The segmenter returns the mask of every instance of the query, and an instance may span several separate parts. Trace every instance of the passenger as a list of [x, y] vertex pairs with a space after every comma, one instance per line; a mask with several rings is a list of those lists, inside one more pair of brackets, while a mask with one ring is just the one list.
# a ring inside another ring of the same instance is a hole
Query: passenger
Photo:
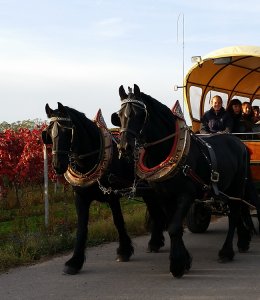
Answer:
[[253, 131], [254, 123], [254, 119], [253, 121], [254, 116], [251, 104], [249, 103], [251, 102], [246, 102], [242, 103], [242, 116], [241, 120], [242, 120], [245, 131], [243, 132], [251, 132]]
[[255, 124], [259, 122], [260, 124], [260, 111], [259, 106], [252, 106], [252, 108], [254, 115], [253, 120]]
[[229, 103], [226, 110], [230, 115], [233, 120], [233, 124], [231, 132], [239, 133], [241, 132], [245, 132], [241, 121], [242, 115], [242, 104], [240, 100], [238, 99], [232, 99]]
[[227, 133], [231, 132], [233, 125], [233, 121], [230, 115], [226, 111], [222, 105], [223, 105], [223, 103], [222, 99], [218, 94], [211, 99], [211, 106], [210, 110], [206, 111], [202, 117], [201, 120], [202, 126], [200, 132], [201, 133]]

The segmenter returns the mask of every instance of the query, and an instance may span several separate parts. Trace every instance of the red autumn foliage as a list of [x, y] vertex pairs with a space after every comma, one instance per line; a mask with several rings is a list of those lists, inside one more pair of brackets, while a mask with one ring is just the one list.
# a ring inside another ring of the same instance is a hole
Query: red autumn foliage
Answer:
[[[5, 189], [9, 186], [15, 186], [20, 188], [27, 185], [39, 184], [43, 183], [44, 170], [43, 149], [44, 145], [41, 136], [42, 131], [47, 125], [43, 124], [31, 130], [27, 128], [18, 128], [17, 130], [7, 129], [0, 133], [0, 186]], [[56, 176], [51, 165], [51, 151], [48, 151], [48, 175], [51, 180], [55, 180]]]

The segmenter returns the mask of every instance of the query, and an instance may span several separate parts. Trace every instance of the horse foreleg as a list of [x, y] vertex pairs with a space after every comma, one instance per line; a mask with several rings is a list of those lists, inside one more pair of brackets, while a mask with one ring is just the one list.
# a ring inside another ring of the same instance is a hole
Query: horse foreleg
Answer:
[[65, 266], [63, 272], [67, 274], [74, 275], [78, 273], [82, 267], [85, 259], [85, 253], [88, 231], [89, 210], [91, 201], [86, 200], [88, 199], [83, 199], [83, 198], [80, 194], [76, 193], [75, 205], [76, 207], [78, 221], [77, 228], [76, 240], [72, 257], [65, 263]]
[[149, 222], [148, 220], [149, 226], [149, 230], [151, 233], [151, 237], [148, 243], [147, 253], [148, 252], [158, 252], [160, 248], [164, 246], [164, 238], [163, 231], [167, 229], [166, 220], [165, 215], [159, 204], [158, 205], [155, 198], [154, 200], [152, 195], [148, 198], [144, 197], [143, 198], [146, 204], [149, 216]]
[[129, 261], [130, 257], [134, 253], [134, 249], [130, 238], [126, 230], [123, 216], [120, 204], [119, 198], [111, 195], [109, 198], [109, 205], [112, 211], [113, 219], [119, 235], [119, 246], [117, 249], [117, 261], [121, 262], [125, 262]]
[[192, 258], [185, 246], [183, 240], [183, 224], [185, 217], [192, 202], [191, 196], [187, 195], [181, 195], [177, 200], [177, 206], [169, 225], [168, 230], [171, 242], [170, 257], [170, 271], [174, 277], [180, 278], [187, 271], [191, 268]]

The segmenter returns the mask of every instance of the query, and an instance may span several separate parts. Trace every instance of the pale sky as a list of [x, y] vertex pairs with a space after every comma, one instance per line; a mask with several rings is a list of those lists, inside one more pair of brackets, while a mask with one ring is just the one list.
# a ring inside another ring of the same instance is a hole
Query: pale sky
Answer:
[[219, 48], [238, 45], [260, 45], [260, 0], [220, 0], [216, 1], [200, 0], [73, 0], [0, 0], [0, 123], [6, 121], [10, 123], [30, 119], [46, 120], [44, 105], [48, 102], [51, 108], [57, 108], [57, 101], [85, 113], [88, 118], [92, 119], [100, 107], [106, 121], [110, 127], [110, 114], [119, 109], [120, 104], [118, 89], [122, 83], [126, 88], [136, 83], [144, 93], [148, 94], [170, 107], [179, 99], [182, 104], [182, 91], [174, 92], [174, 85], [182, 85], [183, 74], [191, 67], [191, 56], [204, 55]]

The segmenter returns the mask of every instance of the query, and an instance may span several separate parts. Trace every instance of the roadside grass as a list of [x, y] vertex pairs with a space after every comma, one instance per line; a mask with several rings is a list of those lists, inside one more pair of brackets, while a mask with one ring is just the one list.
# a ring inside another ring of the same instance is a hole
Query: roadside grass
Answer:
[[[31, 205], [25, 202], [22, 207], [11, 209], [0, 209], [0, 272], [6, 271], [10, 268], [33, 263], [54, 255], [64, 253], [73, 249], [75, 238], [77, 222], [75, 209], [72, 194], [66, 198], [66, 202], [60, 200], [65, 196], [61, 192], [59, 198], [56, 194], [56, 199], [52, 198], [49, 209], [49, 223], [47, 228], [45, 227], [44, 210], [44, 204], [42, 203]], [[94, 246], [106, 242], [118, 241], [118, 235], [112, 219], [112, 214], [108, 205], [104, 203], [93, 202], [90, 209], [90, 213], [88, 243], [88, 247]], [[143, 202], [126, 199], [121, 200], [122, 209], [127, 229], [130, 236], [135, 236], [147, 233], [145, 224], [146, 212], [146, 207]]]

